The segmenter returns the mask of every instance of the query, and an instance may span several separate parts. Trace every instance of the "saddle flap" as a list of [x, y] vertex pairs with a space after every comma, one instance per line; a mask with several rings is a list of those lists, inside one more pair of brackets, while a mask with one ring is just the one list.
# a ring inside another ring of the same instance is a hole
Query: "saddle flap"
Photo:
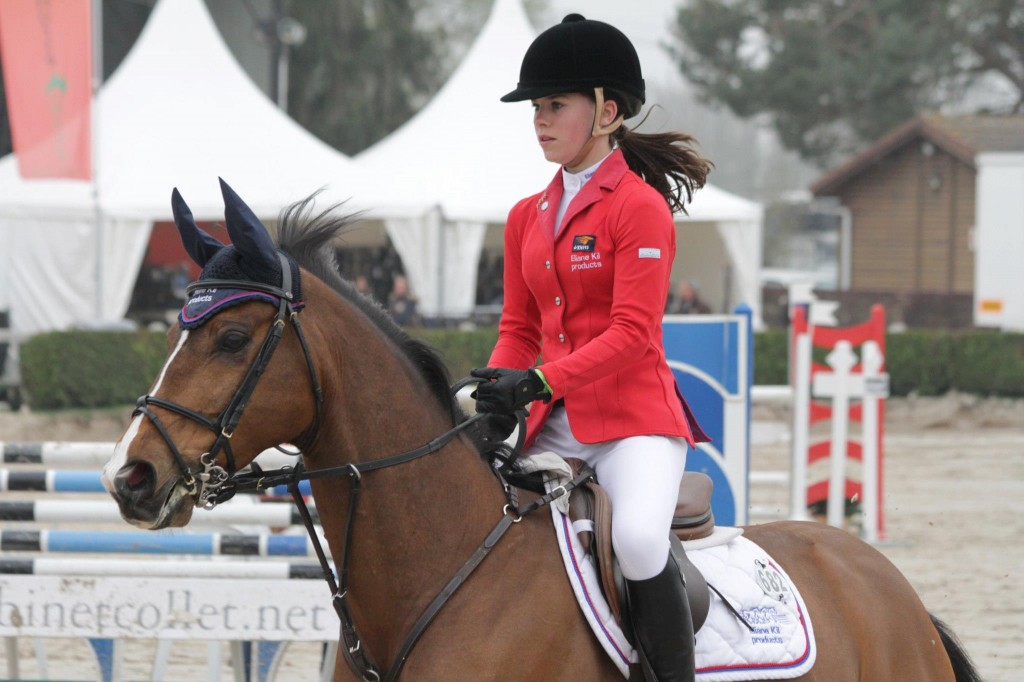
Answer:
[[699, 569], [687, 558], [686, 553], [681, 543], [675, 538], [670, 537], [671, 551], [679, 567], [689, 602], [694, 633], [698, 632], [706, 621], [710, 610], [711, 595], [706, 579]]
[[[585, 552], [593, 557], [611, 611], [619, 625], [624, 623], [620, 579], [616, 574], [617, 567], [611, 537], [612, 508], [606, 492], [596, 481], [592, 480], [574, 490], [569, 500], [569, 517]], [[680, 484], [678, 501], [672, 524], [672, 533], [680, 541], [690, 541], [709, 537], [714, 531], [714, 519], [710, 504], [713, 487], [711, 477], [699, 472], [686, 472]], [[575, 477], [587, 472], [593, 473], [589, 465], [579, 459], [567, 458]]]
[[680, 485], [677, 504], [672, 523], [673, 533], [682, 541], [689, 541], [710, 536], [714, 529], [714, 519], [711, 507], [711, 500], [713, 489], [713, 483], [710, 477], [700, 472], [685, 472]]
[[[619, 593], [616, 588], [615, 567], [611, 535], [611, 524], [612, 512], [610, 500], [602, 487], [592, 480], [573, 490], [570, 496], [569, 509], [569, 517], [583, 548], [594, 560], [609, 607], [617, 622], [621, 625], [622, 617]], [[575, 475], [590, 470], [589, 466], [579, 460], [568, 459]]]

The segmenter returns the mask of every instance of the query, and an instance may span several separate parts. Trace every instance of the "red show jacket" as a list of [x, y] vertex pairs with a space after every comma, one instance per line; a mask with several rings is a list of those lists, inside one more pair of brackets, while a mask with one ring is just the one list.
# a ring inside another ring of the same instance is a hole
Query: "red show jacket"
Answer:
[[[534, 366], [539, 353], [543, 357], [539, 366], [553, 391], [553, 400], [563, 399], [571, 430], [578, 441], [591, 444], [637, 435], [661, 435], [685, 438], [690, 445], [708, 440], [679, 391], [665, 357], [661, 324], [675, 249], [675, 226], [665, 198], [629, 169], [620, 150], [614, 150], [568, 206], [558, 236], [554, 237], [554, 223], [563, 190], [560, 170], [545, 192], [521, 200], [510, 212], [504, 234], [504, 300], [498, 340], [487, 366], [523, 369]], [[536, 438], [550, 412], [552, 405], [534, 402], [527, 423], [527, 446]]]

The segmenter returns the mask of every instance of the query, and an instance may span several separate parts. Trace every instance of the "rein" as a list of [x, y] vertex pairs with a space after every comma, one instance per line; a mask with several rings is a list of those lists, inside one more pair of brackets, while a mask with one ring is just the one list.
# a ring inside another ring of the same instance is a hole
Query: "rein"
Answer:
[[[393, 682], [399, 675], [409, 655], [423, 633], [448, 600], [482, 562], [510, 527], [531, 512], [560, 498], [591, 478], [593, 474], [584, 474], [564, 486], [560, 486], [523, 507], [519, 508], [516, 489], [507, 484], [496, 469], [492, 469], [502, 483], [508, 502], [502, 509], [502, 517], [463, 565], [418, 617], [384, 677], [370, 660], [364, 650], [347, 604], [351, 539], [362, 486], [362, 474], [407, 463], [439, 451], [461, 432], [486, 416], [477, 414], [416, 449], [377, 460], [308, 471], [301, 465], [265, 472], [254, 463], [252, 472], [237, 475], [230, 483], [230, 496], [240, 490], [260, 490], [281, 485], [286, 485], [299, 511], [331, 592], [333, 605], [341, 622], [342, 650], [348, 664], [365, 682]], [[351, 490], [339, 576], [337, 581], [320, 541], [306, 503], [299, 489], [300, 481], [346, 475], [351, 478]], [[516, 414], [520, 434], [512, 453], [519, 452], [525, 436], [525, 411], [519, 410]], [[453, 394], [469, 383], [482, 381], [472, 376], [459, 382], [453, 388]]]

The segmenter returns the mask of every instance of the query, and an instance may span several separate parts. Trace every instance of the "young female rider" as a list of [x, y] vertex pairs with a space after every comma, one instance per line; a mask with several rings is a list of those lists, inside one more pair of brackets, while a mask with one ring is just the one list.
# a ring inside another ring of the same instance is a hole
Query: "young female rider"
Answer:
[[637, 54], [626, 36], [610, 25], [573, 14], [535, 39], [523, 59], [518, 87], [501, 99], [508, 102], [532, 100], [536, 136], [546, 159], [562, 166], [545, 191], [520, 201], [509, 213], [505, 234], [504, 302], [498, 340], [486, 367], [472, 372], [485, 380], [476, 390], [478, 412], [505, 414], [535, 401], [527, 422], [527, 452], [550, 451], [588, 461], [609, 494], [613, 509], [613, 543], [625, 578], [639, 644], [659, 680], [694, 680], [693, 633], [687, 601], [675, 562], [670, 556], [669, 533], [688, 445], [707, 440], [679, 392], [664, 355], [661, 323], [675, 250], [673, 214], [704, 184], [710, 164], [691, 149], [691, 137], [677, 133], [642, 135], [629, 131], [621, 121], [638, 113], [646, 94]]

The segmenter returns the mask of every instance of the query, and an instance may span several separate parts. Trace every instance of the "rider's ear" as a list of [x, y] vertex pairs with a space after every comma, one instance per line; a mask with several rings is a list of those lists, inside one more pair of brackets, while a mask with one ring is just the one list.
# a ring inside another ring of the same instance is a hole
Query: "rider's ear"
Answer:
[[219, 179], [224, 200], [226, 225], [233, 244], [244, 256], [261, 261], [272, 270], [278, 269], [277, 250], [266, 228], [253, 212], [223, 179]]
[[173, 189], [172, 196], [172, 212], [186, 251], [197, 265], [203, 266], [224, 246], [221, 242], [204, 231], [197, 225], [189, 208], [177, 188]]

